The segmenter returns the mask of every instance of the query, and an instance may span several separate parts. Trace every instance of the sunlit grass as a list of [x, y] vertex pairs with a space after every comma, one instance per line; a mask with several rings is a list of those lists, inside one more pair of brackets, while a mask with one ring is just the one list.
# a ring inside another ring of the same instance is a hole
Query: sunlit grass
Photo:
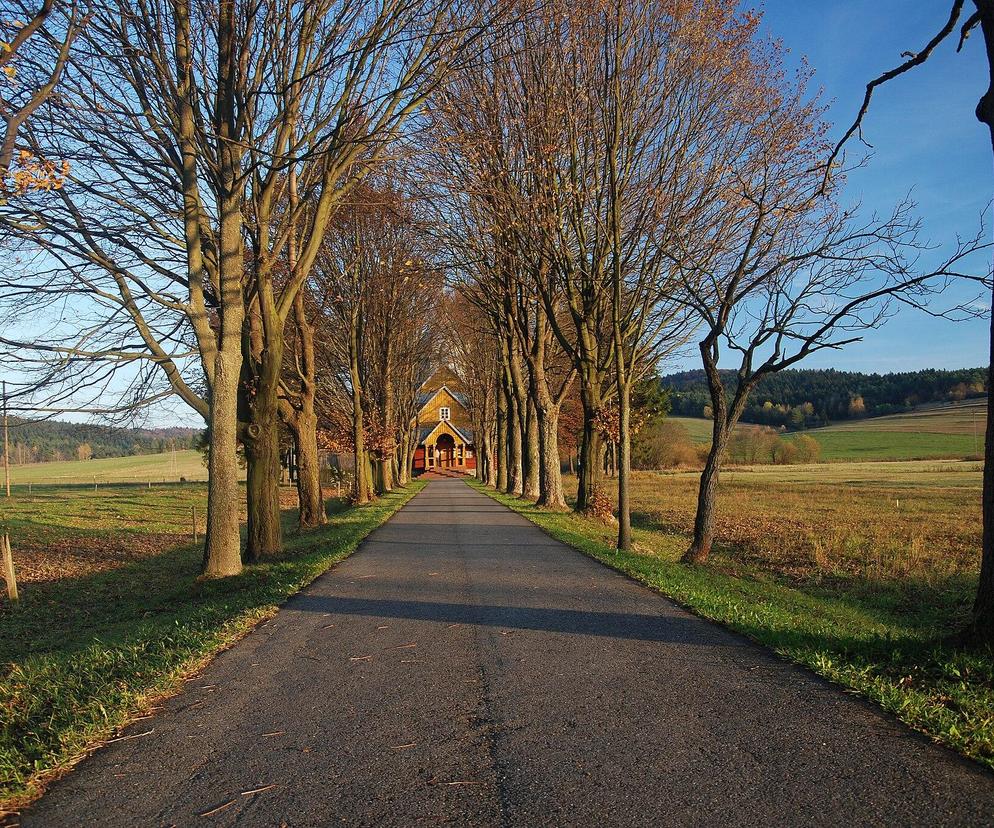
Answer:
[[[832, 462], [863, 461], [959, 459], [983, 453], [986, 416], [986, 400], [953, 405], [932, 407], [896, 415], [846, 421], [802, 432], [815, 438], [822, 448], [821, 459]], [[692, 440], [698, 443], [710, 443], [712, 422], [704, 418], [672, 417], [672, 421], [686, 428]], [[749, 428], [751, 424], [741, 424], [741, 428]]]
[[[64, 768], [163, 694], [176, 690], [182, 678], [276, 610], [277, 605], [355, 549], [361, 540], [424, 485], [415, 483], [368, 506], [349, 508], [333, 501], [334, 513], [329, 527], [298, 535], [291, 531], [293, 513], [287, 513], [287, 539], [283, 556], [248, 568], [238, 577], [205, 582], [198, 578], [201, 551], [190, 542], [107, 571], [26, 584], [19, 607], [4, 606], [0, 616], [0, 799], [8, 807], [31, 797], [51, 774]], [[53, 499], [46, 510], [34, 511], [30, 520], [43, 527], [46, 513], [56, 533], [73, 531]], [[125, 489], [121, 497], [133, 498], [128, 509], [166, 509], [168, 494], [140, 495]], [[110, 531], [114, 521], [105, 515], [91, 531]], [[196, 497], [196, 491], [174, 490], [171, 495], [180, 499]], [[151, 526], [170, 526], [166, 514], [149, 521]]]
[[207, 479], [207, 470], [200, 452], [192, 450], [184, 450], [158, 454], [76, 461], [45, 462], [11, 466], [11, 482], [16, 487], [55, 485], [84, 485], [115, 483], [133, 483], [137, 484], [188, 481], [203, 481]]

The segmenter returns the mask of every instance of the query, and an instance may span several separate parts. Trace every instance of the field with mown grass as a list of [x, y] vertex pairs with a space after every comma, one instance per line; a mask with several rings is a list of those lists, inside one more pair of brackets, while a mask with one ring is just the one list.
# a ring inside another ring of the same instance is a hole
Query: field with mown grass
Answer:
[[[961, 650], [949, 642], [968, 617], [979, 569], [981, 468], [978, 462], [835, 463], [806, 466], [740, 468], [724, 474], [720, 486], [718, 542], [708, 565], [690, 568], [678, 561], [690, 542], [699, 476], [692, 472], [635, 472], [632, 490], [635, 551], [621, 554], [615, 549], [616, 529], [592, 519], [549, 512], [519, 500], [496, 495], [559, 539], [663, 592], [701, 615], [720, 622], [872, 700], [914, 728], [994, 768], [994, 653]], [[573, 477], [566, 488], [576, 490]]]
[[201, 453], [192, 449], [160, 454], [113, 458], [25, 464], [11, 466], [11, 483], [16, 487], [31, 485], [82, 485], [96, 483], [155, 483], [187, 481], [207, 481], [207, 470]]
[[[831, 462], [946, 459], [960, 459], [979, 455], [983, 452], [987, 405], [986, 399], [930, 407], [897, 415], [849, 421], [801, 432], [817, 440], [822, 450], [821, 459]], [[670, 420], [683, 426], [695, 442], [708, 444], [711, 440], [711, 421], [701, 418], [674, 417]]]
[[[200, 484], [147, 489], [133, 486], [38, 490], [0, 499], [0, 523], [11, 535], [22, 600], [15, 606], [0, 598], [0, 815], [35, 796], [46, 781], [68, 767], [120, 727], [181, 686], [183, 679], [274, 611], [280, 603], [351, 552], [365, 536], [407, 501], [423, 484], [415, 483], [366, 507], [349, 508], [341, 501], [329, 501], [330, 526], [301, 535], [295, 528], [295, 509], [284, 510], [286, 548], [280, 557], [246, 568], [242, 575], [213, 583], [198, 580], [201, 549], [192, 543], [192, 506], [206, 507], [206, 488]], [[291, 489], [284, 489], [285, 507], [296, 501]]]

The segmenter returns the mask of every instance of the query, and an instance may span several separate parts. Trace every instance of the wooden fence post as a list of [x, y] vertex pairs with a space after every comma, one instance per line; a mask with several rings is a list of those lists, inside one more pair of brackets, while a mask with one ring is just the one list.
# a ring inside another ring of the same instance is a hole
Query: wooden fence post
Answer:
[[5, 532], [2, 538], [2, 552], [4, 577], [6, 582], [8, 597], [13, 603], [19, 600], [9, 535]]

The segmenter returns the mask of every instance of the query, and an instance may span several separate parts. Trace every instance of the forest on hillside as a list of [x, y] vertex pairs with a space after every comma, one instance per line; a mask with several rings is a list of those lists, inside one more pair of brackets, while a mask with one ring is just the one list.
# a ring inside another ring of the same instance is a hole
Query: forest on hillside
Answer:
[[51, 461], [80, 460], [153, 454], [174, 450], [195, 448], [201, 431], [189, 428], [133, 429], [47, 420], [38, 421], [12, 417], [9, 421], [9, 440], [10, 462], [14, 464], [25, 464]]
[[[825, 425], [831, 422], [900, 413], [923, 405], [957, 401], [986, 395], [986, 367], [954, 370], [929, 369], [913, 372], [883, 374], [868, 374], [833, 370], [786, 370], [764, 377], [754, 391], [742, 418], [746, 422], [797, 430]], [[710, 398], [703, 369], [667, 375], [661, 379], [662, 387], [669, 392], [673, 415], [695, 417], [710, 417]], [[734, 386], [735, 371], [720, 371], [727, 392]]]

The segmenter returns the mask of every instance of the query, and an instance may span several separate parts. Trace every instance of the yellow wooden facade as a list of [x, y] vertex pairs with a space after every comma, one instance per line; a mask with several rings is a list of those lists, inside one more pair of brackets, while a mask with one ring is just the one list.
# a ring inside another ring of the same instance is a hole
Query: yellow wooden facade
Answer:
[[416, 420], [418, 444], [414, 457], [414, 474], [432, 471], [472, 472], [476, 468], [471, 417], [466, 405], [465, 398], [458, 389], [449, 388], [449, 384], [455, 384], [459, 381], [449, 369], [443, 369], [422, 386], [422, 400]]

